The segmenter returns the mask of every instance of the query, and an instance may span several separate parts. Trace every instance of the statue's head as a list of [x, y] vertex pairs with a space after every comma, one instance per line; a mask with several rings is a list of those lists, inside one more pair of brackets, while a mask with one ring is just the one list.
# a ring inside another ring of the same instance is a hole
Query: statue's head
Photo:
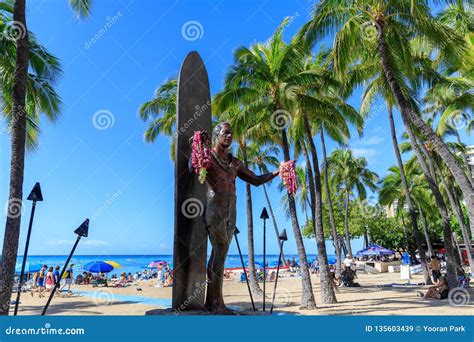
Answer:
[[212, 137], [213, 145], [219, 144], [220, 145], [225, 148], [229, 148], [231, 145], [233, 140], [233, 136], [230, 124], [227, 122], [223, 122], [218, 124], [214, 127]]

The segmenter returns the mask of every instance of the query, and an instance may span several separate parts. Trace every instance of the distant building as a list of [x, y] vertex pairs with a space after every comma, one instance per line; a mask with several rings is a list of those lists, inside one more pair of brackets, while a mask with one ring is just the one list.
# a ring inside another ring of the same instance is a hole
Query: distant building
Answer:
[[468, 160], [468, 164], [470, 165], [471, 177], [474, 178], [474, 145], [470, 145], [466, 147], [466, 153]]
[[[392, 218], [395, 217], [398, 209], [398, 200], [395, 200], [392, 205], [386, 206], [384, 206], [385, 211], [386, 215], [388, 218]], [[408, 206], [406, 203], [403, 207], [403, 208], [407, 213], [408, 211]]]

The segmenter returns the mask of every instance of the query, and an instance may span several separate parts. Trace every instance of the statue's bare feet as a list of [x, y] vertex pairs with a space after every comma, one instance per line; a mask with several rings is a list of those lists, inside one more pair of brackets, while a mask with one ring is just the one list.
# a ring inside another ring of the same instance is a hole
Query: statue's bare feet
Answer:
[[214, 306], [211, 312], [212, 312], [213, 315], [235, 315], [236, 313], [232, 310], [228, 308], [224, 305], [220, 305], [218, 306]]

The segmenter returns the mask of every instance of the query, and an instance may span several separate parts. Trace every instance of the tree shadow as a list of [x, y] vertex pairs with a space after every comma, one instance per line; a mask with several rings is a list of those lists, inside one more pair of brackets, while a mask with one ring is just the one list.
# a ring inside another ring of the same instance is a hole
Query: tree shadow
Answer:
[[[110, 315], [110, 313], [105, 313], [92, 309], [97, 308], [103, 306], [113, 306], [127, 304], [140, 304], [139, 302], [131, 301], [116, 301], [106, 304], [100, 305], [96, 305], [89, 300], [84, 300], [82, 301], [76, 301], [57, 303], [53, 303], [48, 307], [47, 315], [73, 315], [79, 313], [87, 315]], [[33, 305], [29, 305], [23, 306], [20, 305], [18, 313], [20, 315], [29, 315], [34, 316], [41, 315], [44, 306]], [[23, 313], [27, 310], [28, 314]]]

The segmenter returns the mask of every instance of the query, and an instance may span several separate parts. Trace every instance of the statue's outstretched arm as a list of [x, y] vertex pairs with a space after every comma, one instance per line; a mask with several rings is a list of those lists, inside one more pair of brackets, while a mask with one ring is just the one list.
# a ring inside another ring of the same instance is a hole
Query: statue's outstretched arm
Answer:
[[234, 158], [233, 161], [237, 168], [237, 174], [239, 178], [255, 186], [258, 186], [266, 183], [270, 181], [274, 178], [279, 174], [279, 170], [276, 170], [270, 173], [263, 174], [261, 175], [257, 175], [249, 169], [238, 159]]

